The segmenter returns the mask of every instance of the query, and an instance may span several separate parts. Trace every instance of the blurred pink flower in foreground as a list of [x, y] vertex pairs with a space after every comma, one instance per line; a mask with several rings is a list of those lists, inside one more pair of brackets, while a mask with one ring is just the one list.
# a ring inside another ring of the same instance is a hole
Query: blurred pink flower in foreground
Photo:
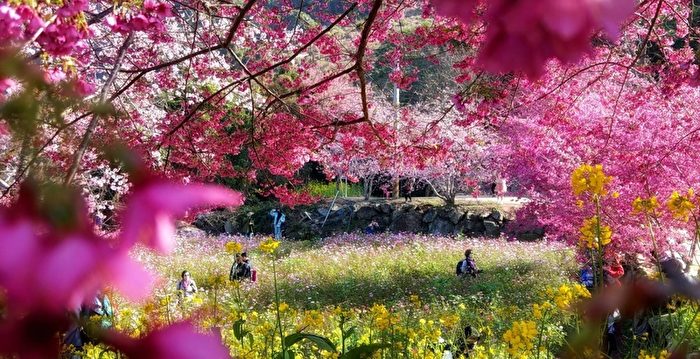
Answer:
[[[175, 245], [173, 221], [192, 207], [221, 205], [234, 206], [242, 204], [244, 198], [241, 194], [219, 186], [199, 185], [185, 186], [150, 177], [143, 171], [136, 173], [142, 176], [133, 193], [124, 212], [123, 232], [112, 242], [95, 234], [82, 199], [72, 189], [58, 186], [47, 186], [48, 190], [30, 184], [22, 186], [18, 200], [8, 208], [0, 208], [0, 288], [5, 306], [3, 316], [0, 320], [0, 355], [23, 358], [57, 357], [59, 348], [55, 335], [66, 332], [69, 324], [66, 313], [89, 301], [101, 287], [111, 286], [133, 300], [137, 300], [150, 293], [154, 277], [127, 254], [138, 240], [163, 252], [168, 252]], [[153, 333], [141, 340], [115, 340], [115, 346], [133, 358], [228, 358], [228, 353], [217, 337], [198, 333], [188, 324], [178, 324]]]
[[194, 327], [189, 323], [184, 322], [171, 325], [162, 329], [152, 332], [142, 339], [136, 340], [120, 334], [110, 337], [107, 341], [119, 348], [131, 359], [148, 359], [157, 358], [180, 359], [209, 359], [230, 358], [228, 350], [223, 344], [219, 335], [198, 333]]
[[[495, 0], [485, 3], [487, 8], [483, 20], [487, 25], [486, 38], [480, 50], [479, 63], [487, 70], [495, 72], [521, 71], [533, 79], [542, 75], [544, 67], [550, 59], [557, 59], [564, 63], [577, 61], [586, 53], [591, 50], [591, 37], [601, 28], [611, 40], [618, 37], [620, 24], [634, 12], [636, 0]], [[457, 0], [431, 0], [438, 14], [459, 19], [465, 23], [470, 23], [477, 2]]]
[[183, 185], [162, 181], [148, 182], [134, 189], [123, 216], [122, 245], [130, 246], [139, 241], [163, 253], [170, 253], [175, 245], [174, 231], [175, 233], [174, 219], [184, 215], [187, 210], [194, 207], [213, 206], [240, 206], [245, 199], [240, 193], [229, 190], [223, 187], [208, 185]]

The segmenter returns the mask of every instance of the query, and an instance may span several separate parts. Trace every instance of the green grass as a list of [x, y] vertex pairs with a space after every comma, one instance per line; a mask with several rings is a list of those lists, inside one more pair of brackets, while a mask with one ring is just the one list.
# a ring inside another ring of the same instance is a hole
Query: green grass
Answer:
[[[302, 189], [315, 196], [331, 198], [335, 197], [337, 189], [335, 182], [326, 183], [318, 182], [309, 182]], [[356, 183], [341, 183], [339, 196], [350, 197], [363, 197], [363, 185]]]

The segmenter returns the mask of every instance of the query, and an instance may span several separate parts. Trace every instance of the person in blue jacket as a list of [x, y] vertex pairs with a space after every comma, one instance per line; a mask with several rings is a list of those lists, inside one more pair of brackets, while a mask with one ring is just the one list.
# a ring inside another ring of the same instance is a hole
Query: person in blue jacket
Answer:
[[273, 230], [274, 236], [276, 240], [280, 240], [282, 236], [282, 224], [285, 222], [286, 218], [284, 214], [278, 209], [272, 209], [269, 213], [269, 214], [273, 219]]

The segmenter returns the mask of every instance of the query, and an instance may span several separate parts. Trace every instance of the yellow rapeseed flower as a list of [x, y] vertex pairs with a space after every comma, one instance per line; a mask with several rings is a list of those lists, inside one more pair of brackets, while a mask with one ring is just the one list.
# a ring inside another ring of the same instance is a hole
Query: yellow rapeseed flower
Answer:
[[517, 321], [513, 323], [512, 328], [506, 331], [503, 336], [503, 340], [508, 346], [507, 352], [514, 357], [526, 357], [528, 352], [532, 350], [533, 346], [533, 340], [537, 334], [536, 322], [532, 321]]
[[391, 323], [391, 315], [384, 305], [378, 304], [374, 304], [370, 309], [370, 314], [374, 320], [374, 323], [377, 329], [384, 330], [390, 327]]
[[226, 252], [230, 254], [241, 253], [243, 247], [241, 243], [235, 242], [231, 241], [233, 242], [228, 242], [225, 244], [225, 248]]
[[262, 251], [270, 254], [274, 253], [274, 252], [280, 244], [280, 241], [276, 241], [272, 238], [268, 238], [259, 245], [260, 250], [262, 250]]
[[657, 200], [656, 196], [653, 196], [649, 198], [644, 198], [638, 197], [633, 201], [632, 205], [634, 214], [635, 213], [650, 214], [654, 213], [659, 206], [658, 200]]
[[558, 308], [564, 310], [569, 308], [571, 301], [574, 297], [574, 294], [570, 287], [564, 284], [559, 287], [554, 298], [554, 301]]
[[656, 356], [652, 353], [647, 352], [646, 350], [642, 350], [639, 352], [638, 359], [667, 359], [671, 356], [670, 355], [668, 351], [664, 349]]
[[695, 204], [693, 202], [694, 196], [694, 192], [692, 188], [687, 190], [687, 196], [680, 195], [679, 192], [675, 191], [672, 193], [667, 202], [667, 206], [674, 218], [682, 220], [687, 221], [691, 212], [695, 208]]
[[282, 313], [288, 310], [289, 306], [288, 304], [284, 302], [280, 302], [278, 307], [279, 311], [280, 312]]
[[308, 329], [315, 330], [319, 329], [323, 326], [324, 322], [324, 316], [317, 310], [309, 310], [303, 312], [303, 316], [300, 323], [297, 326], [297, 330], [300, 331], [306, 328]]
[[[611, 228], [600, 221], [597, 216], [594, 216], [585, 220], [580, 230], [580, 242], [588, 248], [598, 249], [599, 245], [605, 246], [611, 242], [612, 231]], [[597, 231], [599, 226], [599, 232]]]
[[540, 320], [544, 317], [543, 316], [542, 306], [536, 303], [534, 303], [533, 306], [533, 317], [538, 320]]
[[573, 286], [575, 292], [578, 297], [583, 298], [591, 298], [591, 294], [587, 288], [583, 285], [579, 283], [574, 283]]
[[606, 186], [611, 181], [612, 177], [605, 175], [602, 165], [599, 164], [595, 165], [583, 164], [574, 170], [571, 177], [571, 183], [573, 191], [576, 196], [580, 196], [584, 194], [588, 194], [592, 196], [603, 196], [607, 194]]
[[546, 301], [541, 304], [537, 304], [537, 303], [533, 304], [533, 317], [538, 320], [542, 319], [544, 316], [545, 312], [546, 312], [553, 308], [553, 305], [548, 301]]
[[442, 316], [441, 316], [439, 320], [441, 324], [447, 328], [452, 328], [456, 326], [459, 322], [461, 318], [457, 315], [451, 314], [447, 314]]

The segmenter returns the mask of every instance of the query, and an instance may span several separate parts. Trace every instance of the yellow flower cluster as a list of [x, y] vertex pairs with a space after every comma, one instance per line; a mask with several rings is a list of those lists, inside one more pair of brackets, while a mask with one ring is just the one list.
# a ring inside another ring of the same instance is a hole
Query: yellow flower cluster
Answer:
[[583, 164], [575, 169], [571, 177], [571, 183], [573, 191], [576, 196], [580, 196], [583, 194], [589, 194], [592, 196], [603, 196], [607, 194], [606, 185], [611, 181], [612, 177], [605, 175], [602, 165], [599, 164], [595, 165]]
[[638, 356], [638, 359], [666, 359], [670, 358], [670, 354], [667, 350], [663, 350], [656, 356], [650, 353], [649, 353], [645, 350], [641, 350]]
[[285, 302], [280, 302], [278, 308], [279, 312], [282, 313], [283, 313], [289, 309], [289, 305]]
[[393, 324], [397, 321], [389, 312], [384, 305], [378, 304], [374, 304], [370, 309], [370, 314], [374, 321], [376, 328], [380, 330], [385, 330], [389, 328]]
[[656, 196], [653, 196], [649, 198], [644, 198], [638, 197], [633, 201], [632, 205], [634, 213], [650, 214], [654, 213], [659, 206], [658, 200], [657, 200]]
[[531, 351], [533, 347], [533, 340], [537, 334], [536, 322], [532, 321], [517, 321], [513, 323], [512, 328], [506, 331], [503, 336], [503, 340], [508, 346], [507, 352], [513, 357], [520, 358], [526, 358], [529, 351]]
[[268, 238], [259, 245], [259, 249], [264, 252], [271, 254], [279, 247], [280, 243], [280, 241], [276, 241], [272, 238]]
[[694, 195], [694, 191], [692, 188], [688, 190], [686, 196], [680, 195], [679, 192], [675, 191], [672, 193], [667, 202], [667, 206], [672, 215], [677, 219], [687, 221], [690, 213], [695, 208], [695, 204], [693, 202]]
[[415, 332], [416, 337], [421, 338], [419, 339], [425, 343], [433, 343], [439, 341], [442, 333], [438, 325], [432, 320], [427, 320], [423, 318], [419, 318], [419, 330]]
[[227, 253], [232, 254], [241, 253], [242, 251], [243, 246], [241, 243], [235, 242], [231, 241], [233, 242], [227, 242], [225, 245], [225, 249]]
[[442, 316], [441, 316], [439, 320], [440, 323], [445, 327], [449, 329], [455, 328], [460, 321], [460, 316], [453, 314], [446, 314]]
[[568, 309], [574, 301], [580, 298], [590, 298], [591, 296], [590, 292], [582, 285], [578, 283], [572, 284], [563, 284], [556, 289], [548, 288], [547, 292], [554, 302], [559, 309], [564, 310]]
[[417, 308], [419, 308], [421, 305], [421, 301], [419, 296], [414, 294], [413, 294], [409, 296], [409, 301]]
[[474, 350], [470, 353], [470, 357], [472, 356], [476, 359], [488, 359], [495, 358], [496, 356], [496, 351], [492, 348], [488, 348], [488, 351], [484, 346], [478, 345], [477, 345], [472, 349]]
[[551, 303], [549, 301], [545, 301], [545, 302], [541, 304], [537, 304], [537, 303], [533, 304], [533, 317], [538, 320], [541, 320], [544, 316], [545, 313], [549, 311], [553, 307]]
[[312, 331], [317, 330], [322, 328], [324, 324], [324, 316], [317, 310], [309, 310], [303, 312], [303, 316], [300, 322], [296, 328], [298, 332], [303, 331]]
[[602, 223], [597, 216], [594, 216], [585, 220], [580, 230], [580, 242], [588, 248], [596, 249], [600, 246], [608, 245], [611, 241], [612, 231], [610, 227]]

